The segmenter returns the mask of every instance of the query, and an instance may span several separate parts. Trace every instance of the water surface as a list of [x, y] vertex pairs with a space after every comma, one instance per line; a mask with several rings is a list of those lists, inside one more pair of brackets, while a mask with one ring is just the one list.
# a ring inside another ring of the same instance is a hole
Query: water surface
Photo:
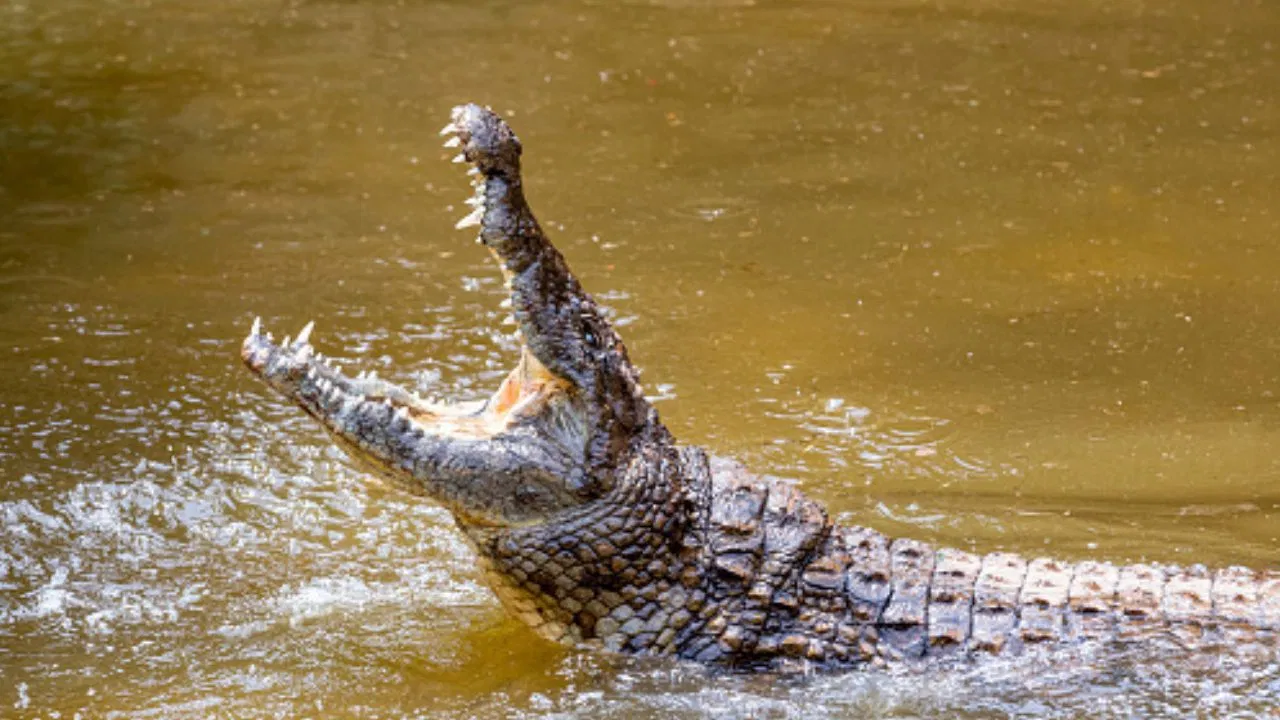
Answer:
[[1280, 703], [1280, 670], [1272, 660], [1151, 649], [1000, 662], [946, 674], [864, 673], [806, 680], [720, 677], [667, 661], [624, 661], [545, 645], [501, 612], [444, 512], [372, 484], [302, 415], [251, 381], [235, 354], [255, 314], [280, 331], [318, 320], [317, 345], [340, 360], [430, 393], [486, 394], [510, 366], [515, 348], [499, 323], [500, 280], [484, 253], [453, 227], [469, 189], [435, 136], [453, 104], [478, 100], [506, 114], [525, 142], [530, 201], [587, 286], [611, 307], [666, 421], [681, 438], [799, 482], [842, 520], [967, 549], [1280, 569], [1280, 65], [1280, 10], [1265, 2], [1076, 3], [1026, 2], [324, 2], [244, 0], [14, 0], [0, 10], [0, 397], [0, 715], [18, 717], [688, 717], [1269, 715]]

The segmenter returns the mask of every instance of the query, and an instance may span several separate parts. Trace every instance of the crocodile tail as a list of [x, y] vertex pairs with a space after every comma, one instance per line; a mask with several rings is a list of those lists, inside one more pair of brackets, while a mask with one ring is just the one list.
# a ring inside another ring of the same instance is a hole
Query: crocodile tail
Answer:
[[852, 616], [873, 630], [875, 656], [888, 658], [1010, 653], [1030, 646], [1096, 640], [1136, 640], [1166, 633], [1186, 643], [1270, 641], [1280, 629], [1280, 575], [1236, 566], [1211, 571], [1202, 566], [1120, 565], [1090, 561], [1073, 564], [1047, 558], [1028, 559], [1002, 551], [981, 556], [949, 548], [935, 549], [913, 540], [891, 540], [869, 529], [843, 529], [844, 544], [850, 556], [846, 585]]

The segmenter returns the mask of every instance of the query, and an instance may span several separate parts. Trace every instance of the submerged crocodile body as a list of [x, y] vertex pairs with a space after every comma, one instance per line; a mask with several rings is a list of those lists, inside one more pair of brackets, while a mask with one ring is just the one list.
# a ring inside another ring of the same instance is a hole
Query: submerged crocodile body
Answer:
[[509, 611], [549, 639], [631, 653], [668, 655], [737, 667], [786, 669], [873, 665], [893, 660], [1006, 652], [1031, 644], [1172, 634], [1180, 638], [1273, 646], [1280, 627], [1280, 572], [1060, 561], [997, 552], [982, 556], [834, 524], [822, 507], [782, 481], [756, 478], [739, 465], [677, 443], [643, 394], [622, 341], [543, 233], [524, 199], [519, 160], [522, 146], [504, 122], [487, 109], [458, 107], [444, 132], [475, 180], [474, 212], [457, 226], [474, 226], [503, 269], [523, 346], [518, 364], [491, 398], [473, 404], [441, 405], [371, 376], [347, 377], [324, 361], [309, 344], [311, 324], [294, 340], [276, 345], [257, 323], [243, 344], [242, 359], [256, 375], [317, 419], [352, 456], [386, 480], [445, 505], [476, 548], [495, 592]]

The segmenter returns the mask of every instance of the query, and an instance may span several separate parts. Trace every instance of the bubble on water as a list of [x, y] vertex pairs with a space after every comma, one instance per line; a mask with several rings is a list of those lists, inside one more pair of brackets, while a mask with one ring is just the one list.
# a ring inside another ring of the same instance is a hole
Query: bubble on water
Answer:
[[55, 569], [54, 576], [42, 587], [35, 592], [35, 602], [29, 614], [34, 617], [41, 618], [63, 613], [68, 605], [74, 602], [73, 596], [65, 586], [68, 574], [66, 567], [59, 567]]
[[284, 586], [273, 602], [276, 612], [286, 617], [291, 626], [334, 613], [354, 613], [380, 605], [402, 605], [418, 602], [428, 602], [433, 605], [472, 606], [490, 602], [489, 593], [474, 583], [456, 579], [448, 569], [435, 567], [424, 567], [412, 573], [402, 573], [398, 579], [390, 582], [368, 582], [356, 577], [320, 577], [296, 587]]
[[368, 585], [355, 578], [321, 578], [296, 589], [287, 587], [282, 590], [282, 596], [276, 600], [279, 611], [287, 615], [291, 624], [296, 624], [305, 620], [322, 616], [341, 609], [358, 609], [372, 599], [372, 593]]

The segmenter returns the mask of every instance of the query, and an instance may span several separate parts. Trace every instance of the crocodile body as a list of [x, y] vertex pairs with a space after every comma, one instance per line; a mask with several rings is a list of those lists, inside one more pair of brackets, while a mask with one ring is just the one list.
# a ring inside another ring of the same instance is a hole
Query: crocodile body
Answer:
[[361, 464], [401, 487], [444, 504], [477, 549], [491, 586], [508, 610], [546, 638], [627, 653], [667, 655], [740, 668], [795, 669], [876, 665], [890, 661], [1017, 651], [1031, 644], [1138, 639], [1160, 634], [1191, 642], [1247, 643], [1273, 649], [1280, 629], [1280, 574], [1235, 567], [1220, 569], [1026, 559], [1010, 553], [973, 554], [832, 523], [825, 510], [784, 481], [757, 477], [738, 464], [677, 443], [644, 396], [624, 344], [542, 231], [524, 199], [519, 142], [501, 118], [477, 106], [458, 107], [445, 131], [475, 178], [474, 211], [458, 227], [478, 227], [478, 239], [495, 254], [506, 278], [512, 312], [523, 342], [518, 365], [490, 398], [470, 405], [439, 405], [374, 377], [349, 378], [325, 362], [309, 343], [310, 324], [296, 340], [277, 344], [256, 322], [241, 351], [249, 369], [311, 415]]
[[610, 500], [564, 522], [506, 534], [479, 544], [495, 591], [518, 617], [552, 640], [594, 643], [619, 652], [665, 654], [737, 667], [785, 670], [883, 664], [890, 661], [964, 657], [1018, 651], [1029, 645], [1084, 641], [1137, 640], [1166, 633], [1184, 643], [1272, 644], [1280, 624], [1280, 577], [1237, 567], [1214, 570], [1142, 564], [1124, 566], [1090, 561], [1074, 564], [1001, 552], [981, 556], [950, 548], [936, 549], [913, 539], [893, 539], [871, 529], [833, 524], [821, 506], [781, 480], [763, 480], [732, 461], [710, 458], [698, 448], [683, 448], [661, 462], [677, 464], [687, 494], [676, 501], [665, 483], [643, 482], [618, 488]]

